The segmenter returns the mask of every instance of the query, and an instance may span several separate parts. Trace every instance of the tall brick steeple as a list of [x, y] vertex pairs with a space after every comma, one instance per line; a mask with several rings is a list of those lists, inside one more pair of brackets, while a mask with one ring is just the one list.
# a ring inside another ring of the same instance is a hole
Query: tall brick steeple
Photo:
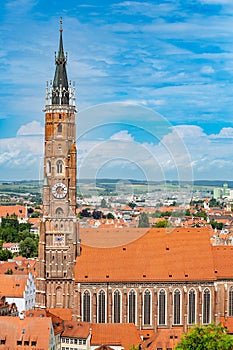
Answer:
[[75, 212], [76, 208], [76, 128], [75, 115], [76, 111], [74, 103], [75, 99], [74, 85], [68, 83], [66, 68], [66, 64], [67, 60], [64, 54], [62, 34], [62, 21], [60, 21], [60, 38], [58, 54], [55, 61], [56, 67], [54, 79], [46, 89], [45, 124], [44, 169], [43, 202], [43, 215], [40, 228], [39, 259], [37, 274], [37, 308], [72, 307], [73, 303], [74, 279], [74, 270], [76, 258], [78, 251], [78, 233], [76, 216]]

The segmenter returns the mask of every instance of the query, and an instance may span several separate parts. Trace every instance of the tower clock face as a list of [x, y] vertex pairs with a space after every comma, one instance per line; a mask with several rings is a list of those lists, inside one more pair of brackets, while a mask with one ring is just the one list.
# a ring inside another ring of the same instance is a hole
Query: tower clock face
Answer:
[[52, 193], [54, 197], [60, 199], [65, 197], [67, 193], [67, 188], [65, 184], [61, 183], [56, 183], [52, 188]]

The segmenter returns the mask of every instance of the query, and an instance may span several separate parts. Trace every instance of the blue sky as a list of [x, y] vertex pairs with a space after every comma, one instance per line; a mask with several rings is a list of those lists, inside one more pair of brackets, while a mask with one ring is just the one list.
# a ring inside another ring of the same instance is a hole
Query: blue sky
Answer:
[[232, 180], [233, 165], [233, 0], [208, 0], [126, 1], [116, 1], [36, 0], [5, 0], [2, 5], [0, 16], [1, 37], [0, 52], [0, 99], [1, 103], [0, 118], [0, 180], [40, 179], [42, 174], [44, 106], [46, 81], [54, 78], [54, 53], [58, 48], [60, 15], [63, 19], [63, 30], [64, 47], [68, 54], [68, 77], [76, 82], [77, 108], [77, 140], [79, 151], [78, 171], [81, 177], [99, 176], [156, 180], [163, 179], [211, 179]]

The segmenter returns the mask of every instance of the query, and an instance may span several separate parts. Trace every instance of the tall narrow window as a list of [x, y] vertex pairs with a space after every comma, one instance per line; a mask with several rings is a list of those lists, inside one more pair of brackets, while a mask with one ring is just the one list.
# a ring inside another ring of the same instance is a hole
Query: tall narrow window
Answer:
[[203, 296], [203, 324], [209, 324], [210, 322], [210, 291], [207, 287], [204, 291]]
[[120, 323], [121, 307], [121, 296], [119, 291], [117, 289], [114, 293], [114, 301], [113, 299], [114, 305], [114, 310], [113, 319], [114, 317], [113, 322], [116, 323]]
[[181, 309], [180, 311], [181, 305], [181, 297], [180, 292], [177, 288], [174, 292], [174, 298], [173, 309], [174, 325], [178, 325], [181, 324]]
[[59, 162], [58, 160], [56, 164], [57, 166], [57, 173], [59, 174], [63, 172], [63, 163], [60, 159]]
[[56, 305], [57, 307], [61, 307], [62, 305], [62, 291], [61, 287], [57, 287], [59, 288], [56, 288]]
[[83, 295], [83, 321], [86, 322], [90, 322], [90, 295], [89, 291], [85, 291]]
[[146, 290], [144, 294], [143, 302], [144, 308], [144, 317], [143, 322], [144, 320], [144, 325], [150, 325], [151, 323], [151, 294], [149, 290]]
[[57, 127], [58, 134], [59, 133], [63, 132], [62, 131], [62, 125], [60, 122]]
[[104, 323], [106, 322], [105, 317], [106, 312], [105, 311], [105, 292], [102, 290], [101, 290], [98, 295], [98, 323]]
[[194, 324], [196, 319], [196, 296], [194, 288], [189, 291], [188, 298], [188, 323], [190, 324]]
[[132, 290], [129, 292], [128, 301], [128, 305], [129, 315], [128, 319], [129, 323], [136, 323], [136, 294], [134, 290]]
[[229, 302], [228, 313], [229, 316], [233, 316], [233, 288], [232, 286], [229, 290], [229, 299], [228, 297]]
[[51, 162], [52, 161], [48, 160], [46, 166], [46, 172], [48, 174], [46, 175], [51, 174]]
[[161, 325], [165, 325], [166, 323], [166, 295], [165, 290], [161, 290], [159, 293], [158, 302], [158, 324]]

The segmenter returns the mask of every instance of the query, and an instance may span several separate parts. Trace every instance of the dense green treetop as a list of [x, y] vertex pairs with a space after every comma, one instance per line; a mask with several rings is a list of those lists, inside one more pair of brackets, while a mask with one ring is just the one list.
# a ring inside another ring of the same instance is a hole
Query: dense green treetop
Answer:
[[181, 339], [180, 343], [176, 346], [175, 350], [228, 350], [233, 349], [233, 337], [227, 333], [225, 328], [220, 325], [211, 324], [209, 325], [201, 326], [197, 325], [191, 329], [189, 333], [185, 334]]

